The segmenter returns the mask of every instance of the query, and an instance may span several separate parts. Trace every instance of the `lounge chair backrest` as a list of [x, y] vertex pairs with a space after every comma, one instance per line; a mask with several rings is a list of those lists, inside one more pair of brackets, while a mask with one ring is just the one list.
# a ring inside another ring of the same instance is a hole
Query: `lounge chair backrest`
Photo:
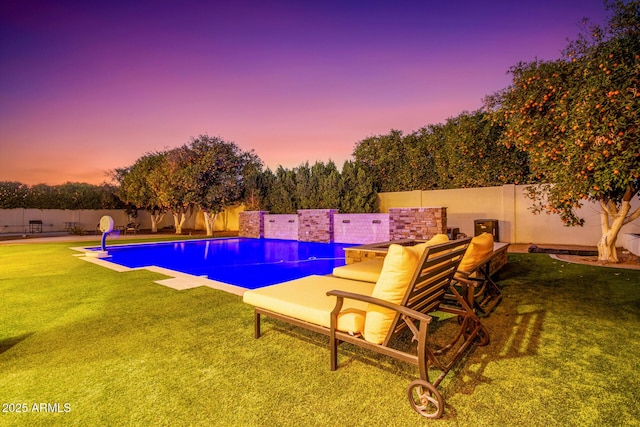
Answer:
[[[454, 240], [438, 245], [427, 247], [421, 255], [416, 271], [401, 304], [418, 312], [427, 313], [437, 310], [443, 300], [452, 279], [465, 252], [470, 244], [471, 238]], [[396, 314], [393, 325], [382, 345], [388, 345], [390, 340], [405, 327], [406, 323], [400, 320], [400, 315]]]

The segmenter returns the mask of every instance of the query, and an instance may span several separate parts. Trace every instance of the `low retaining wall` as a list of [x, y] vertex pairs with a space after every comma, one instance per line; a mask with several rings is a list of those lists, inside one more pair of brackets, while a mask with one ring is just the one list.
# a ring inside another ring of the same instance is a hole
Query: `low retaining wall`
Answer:
[[[73, 228], [88, 233], [96, 233], [101, 217], [109, 214], [114, 220], [117, 229], [122, 229], [130, 222], [135, 222], [140, 225], [140, 229], [149, 230], [152, 226], [150, 213], [142, 209], [138, 210], [136, 217], [130, 218], [124, 210], [120, 209], [90, 210], [35, 209], [15, 208], [17, 209], [0, 209], [0, 233], [18, 233], [22, 234], [44, 232], [57, 232], [68, 231]], [[238, 230], [238, 212], [241, 207], [232, 207], [217, 215], [214, 230]], [[193, 213], [187, 217], [183, 229], [194, 230], [205, 230], [204, 215], [196, 208]], [[174, 226], [173, 217], [168, 211], [158, 225], [158, 229]], [[41, 222], [41, 228], [32, 226], [31, 222]]]
[[122, 210], [90, 210], [26, 209], [19, 208], [17, 209], [6, 209], [0, 210], [0, 233], [24, 233], [57, 232], [68, 231], [72, 229], [84, 230], [86, 232], [96, 232], [99, 223], [102, 216], [107, 215], [112, 216], [117, 226], [125, 226], [129, 221], [126, 213]]
[[[498, 220], [501, 242], [532, 244], [577, 245], [596, 246], [602, 235], [600, 221], [601, 206], [596, 202], [584, 201], [583, 206], [576, 210], [576, 214], [585, 220], [584, 227], [568, 227], [563, 224], [558, 215], [550, 215], [544, 214], [536, 215], [531, 212], [534, 203], [526, 196], [529, 185], [516, 185], [511, 184], [498, 187], [492, 187], [380, 193], [380, 212], [389, 212], [391, 208], [431, 206], [447, 206], [447, 227], [459, 228], [460, 232], [470, 236], [475, 235], [475, 220], [486, 218]], [[618, 237], [617, 246], [623, 246], [623, 233], [640, 234], [640, 220], [636, 219], [623, 226]], [[640, 208], [640, 198], [636, 196], [631, 201], [631, 211]]]

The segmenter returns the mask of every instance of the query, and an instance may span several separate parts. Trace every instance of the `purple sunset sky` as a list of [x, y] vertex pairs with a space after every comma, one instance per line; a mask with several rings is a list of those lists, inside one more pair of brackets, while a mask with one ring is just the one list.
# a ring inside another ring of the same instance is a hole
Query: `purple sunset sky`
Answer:
[[101, 183], [110, 169], [131, 165], [146, 152], [176, 147], [203, 133], [221, 137], [247, 150], [253, 149], [272, 171], [280, 165], [290, 168], [309, 162], [334, 160], [339, 167], [350, 158], [357, 141], [398, 128], [406, 133], [480, 107], [483, 97], [509, 85], [508, 69], [520, 61], [559, 58], [568, 38], [576, 38], [583, 17], [604, 24], [606, 13], [602, 0], [394, 1], [151, 1], [2, 1], [0, 17], [0, 181], [19, 181], [27, 184], [76, 182]]

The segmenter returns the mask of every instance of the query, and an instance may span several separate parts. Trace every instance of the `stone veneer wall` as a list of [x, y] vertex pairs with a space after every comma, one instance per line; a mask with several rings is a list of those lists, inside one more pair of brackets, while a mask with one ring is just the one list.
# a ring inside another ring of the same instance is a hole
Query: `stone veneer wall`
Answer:
[[428, 239], [432, 237], [436, 234], [447, 232], [447, 224], [446, 207], [417, 207], [413, 208], [389, 208], [389, 230], [390, 240], [409, 239]]
[[328, 243], [334, 241], [334, 215], [338, 211], [334, 209], [311, 209], [307, 210], [298, 210], [298, 241], [323, 242]]
[[334, 238], [335, 242], [365, 244], [371, 243], [384, 242], [389, 240], [389, 215], [385, 213], [351, 214], [342, 214], [336, 213], [334, 216]]
[[239, 237], [262, 238], [264, 237], [264, 218], [266, 211], [244, 211], [239, 213], [239, 231], [238, 233]]
[[345, 248], [345, 262], [347, 265], [350, 264], [376, 259], [383, 261], [387, 254], [387, 250], [373, 251], [375, 250], [364, 250], [349, 248]]
[[266, 214], [264, 217], [264, 237], [267, 238], [293, 240], [298, 240], [298, 214]]

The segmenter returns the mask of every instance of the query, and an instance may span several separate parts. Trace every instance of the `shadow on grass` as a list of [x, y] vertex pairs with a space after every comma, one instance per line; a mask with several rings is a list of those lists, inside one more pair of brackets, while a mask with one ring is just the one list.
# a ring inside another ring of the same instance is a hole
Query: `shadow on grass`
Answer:
[[[488, 318], [481, 319], [490, 332], [490, 343], [486, 346], [473, 345], [460, 356], [446, 376], [447, 381], [440, 386], [445, 395], [452, 395], [457, 393], [472, 394], [478, 385], [491, 383], [491, 379], [484, 375], [489, 363], [505, 359], [512, 359], [536, 355], [540, 345], [540, 338], [546, 312], [533, 305], [514, 307], [505, 313], [494, 313]], [[408, 363], [346, 343], [339, 345], [339, 360], [338, 369], [344, 369], [357, 362], [391, 373], [405, 377], [410, 381], [419, 378], [418, 367]], [[329, 357], [328, 338], [324, 335], [276, 320], [265, 317], [263, 321], [263, 336], [272, 332], [280, 333], [312, 345], [327, 354], [327, 369], [329, 369]], [[429, 336], [434, 350], [442, 348], [457, 334], [460, 325], [454, 317], [443, 320], [434, 319], [429, 328]], [[404, 329], [392, 342], [392, 347], [415, 355], [415, 343], [410, 330]], [[438, 359], [441, 363], [448, 364], [455, 355], [458, 345]], [[442, 372], [430, 362], [429, 378], [432, 382]]]
[[0, 341], [0, 354], [1, 354], [9, 350], [16, 345], [33, 335], [33, 331], [29, 333], [24, 334], [14, 337], [7, 338]]

